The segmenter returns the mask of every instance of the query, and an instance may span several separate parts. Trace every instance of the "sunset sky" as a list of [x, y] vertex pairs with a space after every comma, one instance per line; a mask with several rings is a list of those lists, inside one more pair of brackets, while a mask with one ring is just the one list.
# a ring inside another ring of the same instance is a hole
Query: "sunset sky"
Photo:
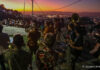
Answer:
[[[99, 3], [100, 5], [100, 0], [36, 0], [34, 2], [34, 11], [62, 11], [66, 12], [64, 11], [69, 12], [100, 12], [100, 7]], [[6, 8], [12, 9], [20, 11], [23, 11], [24, 5], [24, 0], [0, 0], [0, 4], [4, 4]], [[31, 0], [26, 0], [26, 11], [31, 11], [31, 7], [32, 9], [31, 4]], [[64, 8], [60, 8], [63, 7], [66, 6], [68, 6]], [[74, 3], [73, 5], [71, 4]], [[77, 3], [75, 2], [77, 1]], [[56, 9], [58, 10], [55, 10]]]

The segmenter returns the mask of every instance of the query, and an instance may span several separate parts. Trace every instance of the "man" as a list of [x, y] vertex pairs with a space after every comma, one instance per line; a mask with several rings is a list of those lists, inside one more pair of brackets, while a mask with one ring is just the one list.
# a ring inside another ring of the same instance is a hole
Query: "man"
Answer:
[[9, 38], [8, 34], [2, 32], [3, 28], [2, 24], [1, 26], [0, 24], [0, 63], [2, 70], [5, 70], [4, 61], [3, 52], [8, 48]]
[[68, 31], [70, 38], [69, 36], [68, 42], [71, 48], [71, 50], [70, 50], [72, 55], [74, 55], [74, 58], [72, 60], [72, 70], [75, 70], [75, 65], [77, 60], [81, 54], [81, 53], [83, 49], [84, 36], [87, 34], [85, 34], [86, 32], [85, 28], [81, 27], [79, 23], [80, 23], [79, 20], [80, 22], [79, 18], [80, 19], [79, 15], [76, 13], [74, 13], [73, 15], [72, 13], [71, 22], [68, 26]]
[[9, 69], [10, 70], [27, 70], [30, 66], [31, 62], [31, 58], [29, 53], [23, 50], [22, 47], [25, 45], [24, 42], [23, 36], [19, 34], [15, 35], [13, 39], [13, 43], [12, 47], [15, 47], [13, 49], [9, 49], [5, 54], [6, 60], [8, 61]]
[[[86, 36], [84, 40], [84, 44], [82, 53], [80, 57], [78, 58], [77, 67], [75, 68], [78, 68], [79, 67], [81, 68], [78, 70], [82, 69], [80, 66], [82, 65], [80, 64], [84, 65], [88, 65], [89, 64], [93, 66], [97, 66], [100, 65], [100, 58], [99, 60], [100, 52], [100, 36], [96, 36], [98, 35], [94, 36], [94, 34], [91, 32], [93, 31], [89, 32], [88, 33]], [[91, 69], [87, 69], [90, 70], [98, 70], [98, 68], [89, 68]], [[95, 39], [95, 37], [96, 37], [96, 38]], [[92, 62], [92, 60], [93, 60], [93, 61]]]
[[33, 51], [35, 55], [37, 49], [38, 49], [37, 41], [38, 41], [41, 35], [37, 28], [34, 28], [33, 30], [29, 32], [28, 37], [28, 43], [27, 44], [30, 50], [31, 54], [33, 54]]

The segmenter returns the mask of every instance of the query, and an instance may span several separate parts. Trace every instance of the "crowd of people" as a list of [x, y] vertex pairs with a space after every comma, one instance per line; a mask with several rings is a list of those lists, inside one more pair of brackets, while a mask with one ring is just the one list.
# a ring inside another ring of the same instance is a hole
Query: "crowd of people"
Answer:
[[20, 27], [24, 27], [24, 25], [23, 20], [19, 20], [18, 18], [18, 20], [7, 18], [9, 19], [5, 19], [2, 23], [4, 25], [9, 26]]
[[[27, 44], [24, 43], [24, 39], [22, 35], [20, 34], [18, 34], [14, 35], [13, 40], [13, 41], [11, 44], [10, 42], [8, 34], [2, 32], [4, 26], [0, 25], [0, 62], [1, 70], [35, 70], [34, 67], [34, 63], [36, 63], [36, 66], [38, 70], [77, 70], [78, 66], [77, 65], [83, 62], [83, 63], [93, 59], [97, 59], [93, 61], [90, 62], [94, 65], [100, 65], [100, 61], [99, 57], [100, 53], [100, 35], [99, 31], [94, 31], [96, 30], [95, 26], [93, 27], [89, 30], [87, 30], [87, 28], [80, 26], [80, 18], [78, 14], [76, 13], [74, 13], [68, 23], [65, 23], [63, 19], [58, 18], [54, 18], [56, 19], [52, 21], [51, 20], [47, 20], [43, 23], [40, 25], [35, 22], [34, 27], [29, 30], [27, 38], [28, 39]], [[26, 47], [23, 46], [27, 46], [29, 48], [29, 52], [26, 52], [26, 51], [22, 49]], [[93, 70], [96, 68], [92, 68], [90, 69], [83, 69], [85, 70]], [[65, 67], [61, 68], [64, 63]], [[80, 68], [79, 70], [81, 70], [82, 68], [82, 65]], [[7, 65], [9, 66], [5, 66], [5, 62]], [[33, 64], [33, 62], [34, 58], [35, 60]], [[87, 65], [87, 63], [86, 63], [83, 65]], [[35, 56], [35, 58], [32, 57]]]

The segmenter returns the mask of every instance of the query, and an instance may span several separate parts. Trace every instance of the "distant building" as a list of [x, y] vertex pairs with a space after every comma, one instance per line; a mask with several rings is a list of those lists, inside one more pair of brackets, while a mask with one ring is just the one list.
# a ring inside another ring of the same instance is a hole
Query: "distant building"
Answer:
[[99, 18], [95, 18], [93, 19], [94, 23], [98, 24], [99, 22], [100, 24], [100, 18], [98, 17]]

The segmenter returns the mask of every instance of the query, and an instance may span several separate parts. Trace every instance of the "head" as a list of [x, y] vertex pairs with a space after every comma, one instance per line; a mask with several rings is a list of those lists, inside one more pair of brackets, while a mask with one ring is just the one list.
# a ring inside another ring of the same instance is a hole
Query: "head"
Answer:
[[4, 26], [0, 25], [0, 33], [2, 33], [3, 27]]
[[45, 42], [48, 46], [52, 47], [53, 44], [55, 40], [54, 35], [53, 33], [49, 33], [45, 35], [44, 38]]
[[73, 13], [71, 18], [73, 22], [78, 22], [79, 20], [79, 15], [77, 13]]
[[19, 50], [23, 45], [24, 47], [24, 43], [23, 36], [19, 34], [16, 34], [13, 39], [13, 44], [15, 44], [15, 45]]

